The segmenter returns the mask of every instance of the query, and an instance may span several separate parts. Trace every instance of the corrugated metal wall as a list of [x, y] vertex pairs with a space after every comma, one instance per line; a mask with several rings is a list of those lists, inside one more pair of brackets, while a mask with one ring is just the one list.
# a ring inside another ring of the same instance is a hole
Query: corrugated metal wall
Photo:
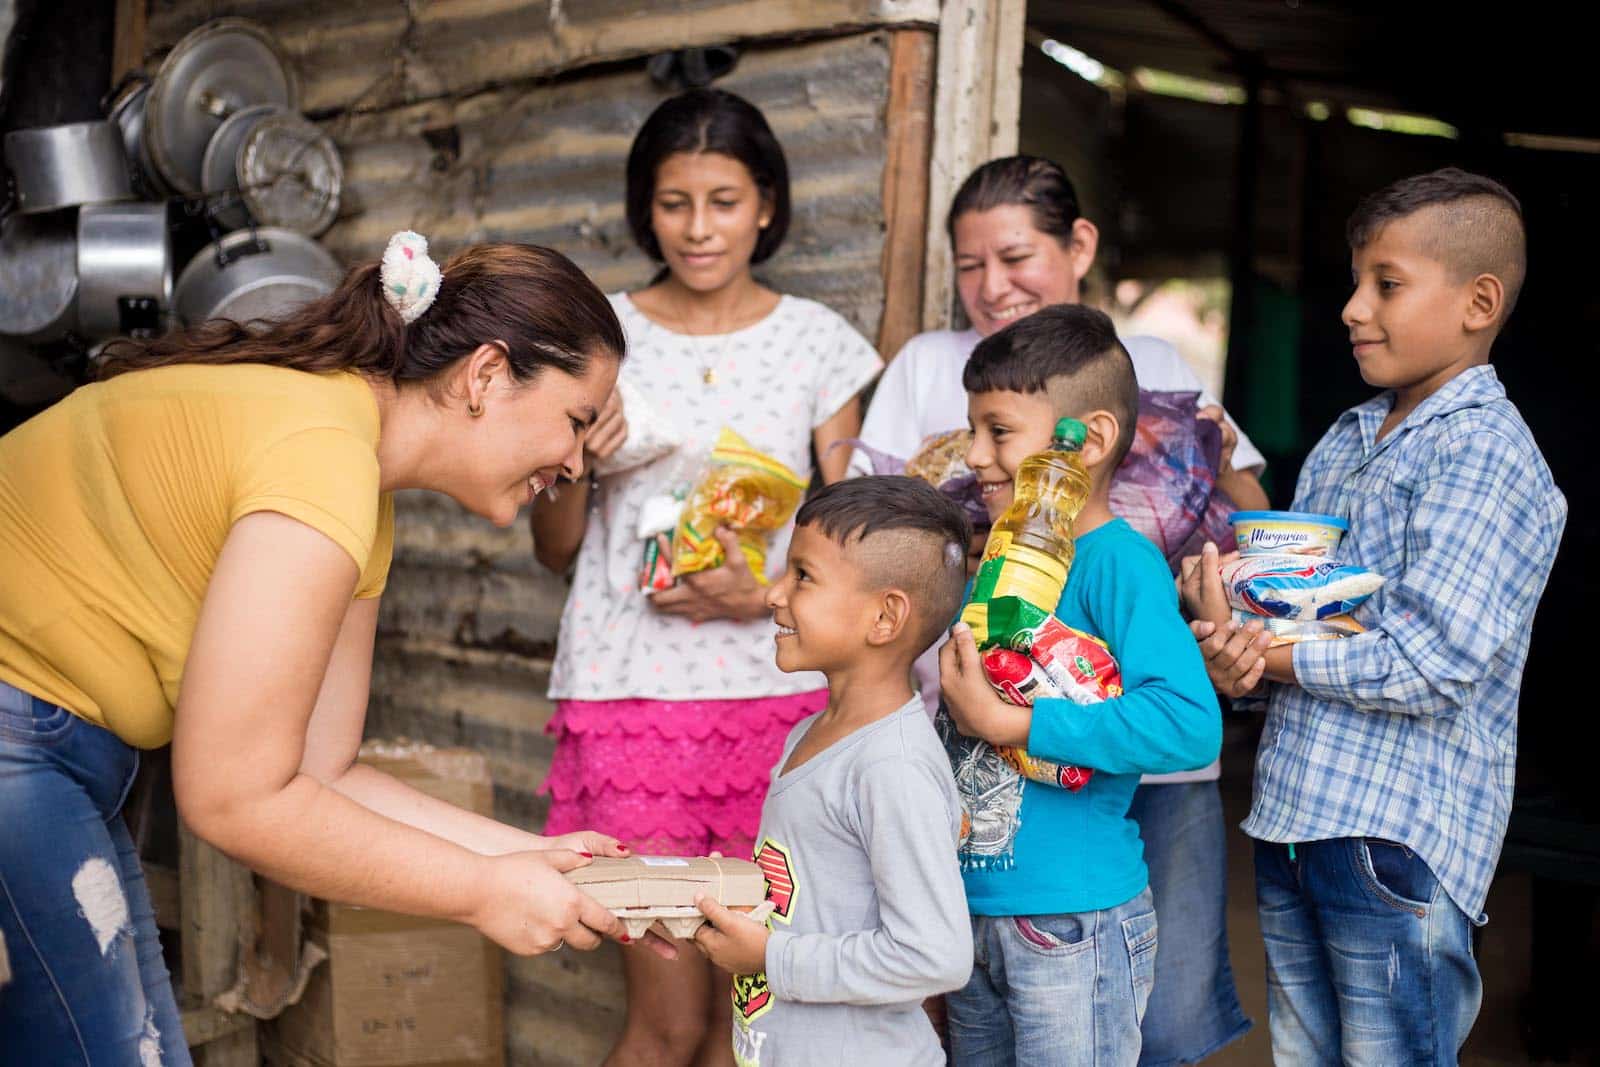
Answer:
[[[607, 290], [644, 284], [654, 269], [633, 247], [622, 215], [623, 163], [634, 130], [667, 93], [652, 84], [637, 61], [494, 88], [492, 80], [553, 65], [546, 5], [485, 0], [436, 4], [287, 0], [228, 3], [159, 0], [150, 7], [150, 49], [158, 53], [205, 19], [228, 14], [252, 17], [278, 34], [302, 71], [305, 101], [341, 146], [347, 173], [347, 209], [324, 241], [346, 262], [374, 256], [395, 229], [417, 228], [445, 252], [479, 240], [526, 240], [553, 246], [569, 254]], [[548, 768], [551, 747], [542, 732], [551, 709], [544, 695], [565, 585], [534, 563], [527, 526], [500, 531], [441, 497], [417, 492], [400, 501], [395, 561], [381, 620], [368, 733], [483, 749], [492, 760], [499, 817], [536, 828], [546, 807], [534, 792]], [[763, 274], [784, 291], [827, 301], [872, 339], [881, 309], [882, 191], [888, 52], [884, 33], [868, 30], [800, 42], [767, 41], [744, 52], [734, 73], [719, 83], [762, 106], [789, 155], [796, 212], [787, 244]], [[593, 1064], [600, 1060], [621, 1023], [623, 1002], [618, 954], [609, 949], [509, 961], [507, 1017], [511, 1062], [526, 1064]], [[589, 34], [652, 8], [645, 0], [566, 5]], [[441, 156], [421, 134], [454, 126], [460, 157]]]

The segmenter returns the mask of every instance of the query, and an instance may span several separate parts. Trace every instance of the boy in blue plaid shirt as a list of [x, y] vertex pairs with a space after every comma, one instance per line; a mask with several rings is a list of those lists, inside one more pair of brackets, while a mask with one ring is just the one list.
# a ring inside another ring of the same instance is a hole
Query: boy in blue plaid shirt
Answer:
[[1268, 648], [1257, 623], [1241, 629], [1230, 622], [1213, 547], [1183, 565], [1182, 588], [1214, 685], [1233, 697], [1265, 691], [1267, 717], [1257, 757], [1252, 810], [1242, 828], [1255, 839], [1258, 906], [1268, 962], [1269, 1012], [1275, 1062], [1282, 1064], [1454, 1064], [1479, 1009], [1482, 985], [1470, 945], [1471, 925], [1485, 923], [1484, 903], [1504, 838], [1515, 771], [1518, 696], [1534, 614], [1553, 562], [1566, 517], [1566, 505], [1528, 428], [1489, 365], [1490, 348], [1515, 303], [1526, 269], [1521, 205], [1503, 185], [1449, 168], [1398, 182], [1363, 201], [1349, 222], [1355, 290], [1342, 315], [1363, 380], [1385, 392], [1340, 416], [1305, 462], [1294, 509], [1338, 515], [1351, 523], [1338, 556], [1383, 574], [1387, 584], [1357, 612], [1364, 635]]

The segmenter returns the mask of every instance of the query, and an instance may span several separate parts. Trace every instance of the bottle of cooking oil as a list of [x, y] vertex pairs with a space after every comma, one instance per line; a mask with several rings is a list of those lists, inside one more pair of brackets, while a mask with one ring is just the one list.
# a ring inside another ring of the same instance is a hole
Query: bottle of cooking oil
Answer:
[[1005, 637], [988, 633], [988, 602], [995, 597], [1016, 596], [1050, 613], [1057, 607], [1074, 554], [1072, 523], [1087, 501], [1092, 483], [1081, 454], [1087, 427], [1075, 418], [1058, 420], [1050, 449], [1025, 458], [1013, 476], [1014, 500], [992, 527], [968, 604], [961, 617], [972, 629], [980, 649]]

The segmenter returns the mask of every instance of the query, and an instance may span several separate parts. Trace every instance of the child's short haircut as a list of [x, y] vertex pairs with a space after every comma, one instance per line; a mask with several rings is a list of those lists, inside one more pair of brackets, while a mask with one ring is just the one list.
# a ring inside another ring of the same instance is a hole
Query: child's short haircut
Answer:
[[796, 527], [813, 526], [844, 549], [874, 589], [898, 588], [911, 597], [916, 651], [920, 655], [955, 619], [963, 597], [971, 526], [961, 506], [922, 480], [905, 476], [872, 476], [845, 480], [824, 487], [809, 498], [796, 515]]
[[971, 354], [963, 372], [963, 385], [968, 393], [999, 391], [1049, 394], [1058, 417], [1080, 416], [1095, 410], [1107, 410], [1115, 414], [1121, 427], [1109, 468], [1114, 470], [1131, 446], [1135, 431], [1139, 403], [1138, 384], [1131, 358], [1119, 339], [1108, 315], [1079, 303], [1049, 306], [981, 340]]
[[1389, 223], [1428, 210], [1425, 253], [1447, 266], [1460, 282], [1486, 273], [1496, 275], [1506, 288], [1505, 316], [1514, 308], [1526, 273], [1526, 239], [1521, 203], [1506, 187], [1493, 179], [1451, 167], [1401, 180], [1361, 200], [1348, 222], [1347, 235], [1352, 251], [1366, 246]]

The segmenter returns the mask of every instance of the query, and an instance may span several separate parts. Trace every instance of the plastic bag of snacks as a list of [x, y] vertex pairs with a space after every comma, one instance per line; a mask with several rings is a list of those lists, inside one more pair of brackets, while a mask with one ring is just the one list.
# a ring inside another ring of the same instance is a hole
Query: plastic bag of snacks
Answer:
[[926, 438], [917, 451], [906, 463], [904, 473], [928, 482], [961, 506], [977, 531], [988, 530], [990, 519], [981, 496], [977, 476], [965, 462], [965, 456], [971, 447], [972, 435], [970, 430], [954, 430]]
[[[984, 653], [982, 659], [985, 674], [991, 685], [1009, 702], [1018, 706], [1031, 706], [1038, 697], [1058, 698], [1064, 695], [1053, 683], [1044, 670], [1027, 656], [1007, 649], [993, 648]], [[1023, 749], [1012, 747], [996, 747], [996, 753], [1022, 777], [1075, 792], [1083, 787], [1093, 775], [1093, 770], [1069, 765], [1063, 765], [1032, 756]]]
[[[1120, 668], [1103, 641], [1071, 628], [1049, 613], [1017, 597], [1002, 597], [990, 602], [991, 619], [1007, 628], [1009, 647], [993, 648], [984, 653], [982, 661], [987, 679], [1009, 703], [1030, 707], [1039, 697], [1068, 699], [1079, 705], [1095, 703], [1122, 695]], [[1089, 782], [1093, 770], [1060, 764], [1035, 757], [1020, 748], [998, 747], [995, 752], [1026, 779], [1076, 791]]]
[[661, 493], [646, 499], [641, 508], [636, 534], [643, 542], [643, 558], [637, 582], [638, 588], [648, 594], [673, 587], [671, 539], [682, 510], [686, 489], [674, 493]]
[[855, 437], [836, 442], [829, 449], [849, 446], [865, 457], [874, 475], [907, 475], [928, 482], [962, 507], [973, 524], [974, 533], [987, 530], [991, 522], [982, 500], [976, 474], [965, 463], [965, 456], [970, 447], [972, 436], [970, 430], [953, 430], [925, 438], [910, 459], [903, 459], [875, 448]]
[[991, 620], [997, 623], [991, 633], [1006, 633], [1004, 647], [1030, 657], [1060, 691], [1059, 695], [1080, 704], [1094, 703], [1122, 695], [1120, 668], [1104, 641], [1068, 626], [1052, 614], [1019, 597], [999, 597], [990, 602]]
[[1384, 577], [1370, 570], [1323, 557], [1292, 554], [1243, 555], [1221, 565], [1220, 574], [1233, 609], [1266, 618], [1301, 621], [1318, 620], [1349, 614], [1384, 585]]
[[688, 495], [672, 539], [673, 558], [672, 573], [675, 577], [716, 568], [724, 561], [723, 547], [713, 534], [720, 525], [735, 532], [754, 576], [765, 585], [767, 535], [783, 526], [797, 509], [807, 485], [798, 475], [776, 459], [752, 448], [740, 435], [725, 427], [720, 433], [704, 475]]

